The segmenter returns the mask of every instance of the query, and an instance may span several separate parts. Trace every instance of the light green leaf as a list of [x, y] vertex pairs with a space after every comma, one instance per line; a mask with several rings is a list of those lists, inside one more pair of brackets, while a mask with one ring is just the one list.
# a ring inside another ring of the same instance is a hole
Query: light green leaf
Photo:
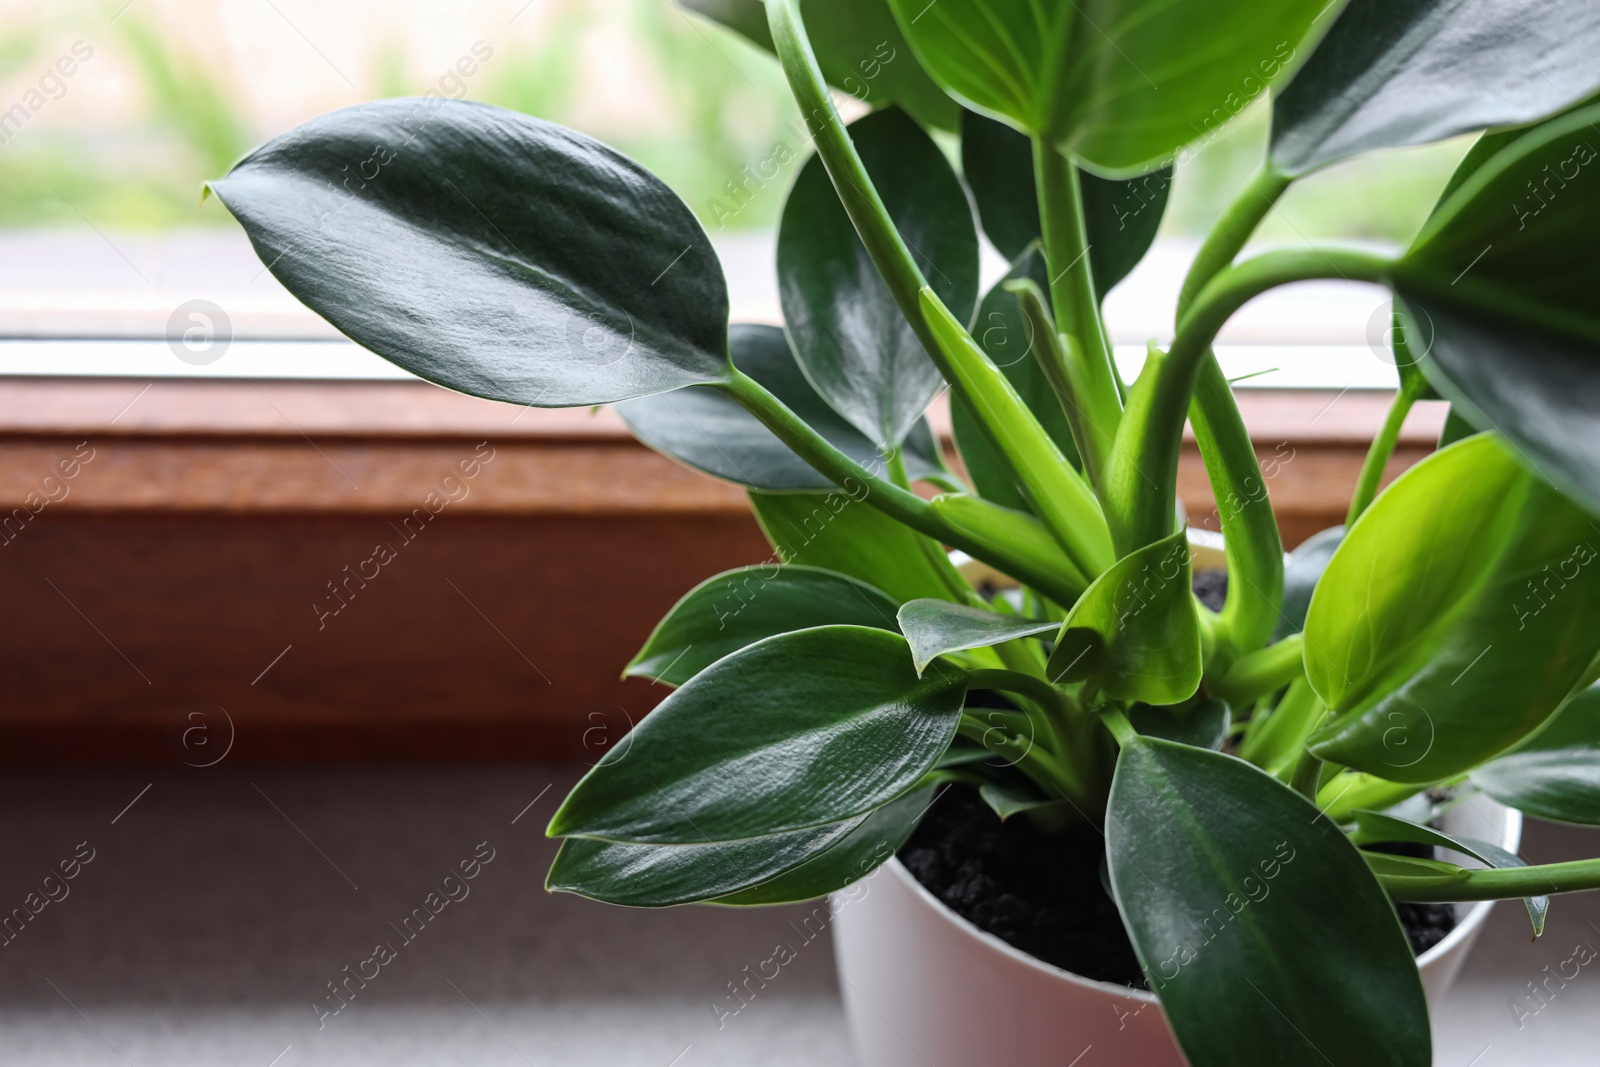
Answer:
[[1058, 624], [1001, 614], [940, 599], [918, 599], [903, 604], [898, 611], [899, 628], [909, 642], [917, 674], [921, 674], [933, 660], [948, 653], [996, 645], [1011, 640], [1053, 632]]
[[[801, 170], [784, 208], [778, 239], [780, 298], [796, 357], [818, 393], [851, 424], [880, 447], [899, 445], [941, 386], [942, 379], [871, 260], [840, 200], [820, 157], [814, 156]], [[902, 111], [892, 108], [868, 114], [848, 128], [862, 161], [889, 214], [936, 293], [962, 322], [969, 321], [978, 295], [978, 242], [971, 207], [958, 178], [933, 140]]]
[[1400, 477], [1365, 512], [1335, 553], [1312, 599], [1304, 632], [1307, 679], [1337, 717], [1311, 737], [1311, 748], [1319, 757], [1396, 781], [1429, 782], [1465, 772], [1536, 730], [1560, 707], [1600, 650], [1600, 567], [1594, 564], [1600, 536], [1586, 514], [1520, 465], [1498, 435], [1482, 433], [1437, 452]]
[[242, 223], [259, 257], [288, 290], [356, 342], [425, 379], [474, 395], [542, 408], [599, 404], [727, 379], [727, 289], [715, 251], [691, 211], [663, 183], [637, 164], [589, 137], [523, 114], [466, 101], [418, 98], [377, 101], [322, 115], [250, 153], [210, 188]]
[[1229, 755], [1153, 739], [1138, 739], [1123, 746], [1110, 793], [1106, 830], [1111, 883], [1135, 950], [1192, 1067], [1300, 1067], [1319, 1062], [1426, 1067], [1432, 1062], [1426, 1008], [1418, 969], [1392, 905], [1354, 847], [1311, 803], [1256, 768]]
[[954, 737], [966, 688], [965, 673], [943, 666], [921, 678], [914, 672], [905, 640], [897, 634], [855, 626], [826, 626], [767, 638], [714, 663], [673, 693], [634, 729], [630, 745], [611, 749], [574, 788], [550, 822], [549, 834], [653, 844], [698, 844], [785, 833], [862, 816], [905, 792], [930, 770]]
[[1191, 590], [1190, 556], [1185, 534], [1181, 531], [1129, 554], [1096, 579], [1074, 605], [1063, 624], [1047, 668], [1052, 681], [1092, 680], [1110, 698], [1160, 705], [1177, 704], [1195, 694], [1202, 674], [1199, 628]]
[[672, 686], [681, 685], [712, 663], [765, 637], [823, 625], [858, 625], [893, 631], [897, 603], [881, 591], [845, 575], [810, 567], [765, 565], [732, 570], [703, 581], [682, 598], [657, 625], [648, 640], [624, 670], [624, 677], [646, 677]]

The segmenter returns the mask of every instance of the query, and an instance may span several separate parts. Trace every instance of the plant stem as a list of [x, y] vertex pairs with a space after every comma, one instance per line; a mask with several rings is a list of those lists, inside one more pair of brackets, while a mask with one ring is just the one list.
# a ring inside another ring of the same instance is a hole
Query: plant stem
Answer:
[[[1250, 435], [1241, 416], [1231, 388], [1209, 347], [1204, 357], [1188, 413], [1215, 497], [1228, 560], [1230, 590], [1216, 629], [1217, 649], [1207, 661], [1207, 670], [1226, 671], [1234, 654], [1257, 648], [1271, 638], [1282, 597], [1283, 563], [1281, 536]], [[1207, 283], [1234, 261], [1260, 223], [1292, 182], [1266, 163], [1248, 180], [1246, 188], [1213, 227], [1187, 273], [1177, 306], [1181, 318]]]
[[[1314, 803], [1317, 795], [1317, 787], [1324, 763], [1308, 749], [1302, 746], [1299, 750], [1288, 776], [1288, 786]], [[1327, 718], [1325, 712], [1313, 720], [1311, 727], [1312, 731]]]
[[1531, 866], [1469, 871], [1466, 878], [1441, 876], [1437, 882], [1431, 882], [1424, 876], [1407, 875], [1401, 880], [1378, 874], [1379, 880], [1396, 900], [1418, 902], [1457, 902], [1504, 899], [1575, 892], [1600, 888], [1600, 858]]
[[1253, 717], [1239, 751], [1241, 757], [1266, 769], [1283, 766], [1295, 750], [1299, 739], [1308, 734], [1307, 721], [1317, 716], [1320, 703], [1303, 673], [1291, 681], [1287, 690], [1274, 710], [1269, 715]]
[[1395, 449], [1404, 423], [1415, 402], [1428, 385], [1419, 373], [1403, 378], [1384, 423], [1370, 446], [1353, 494], [1346, 520], [1346, 527], [1352, 526], [1375, 498], [1387, 464]]
[[941, 520], [933, 506], [914, 493], [868, 471], [826, 440], [757, 382], [735, 369], [731, 381], [719, 387], [752, 413], [795, 453], [842, 489], [857, 484], [867, 491], [862, 499], [890, 517], [931, 538], [959, 549], [1056, 598], [1065, 597], [1070, 604], [1080, 592], [1050, 559], [1029, 557], [971, 536]]
[[1033, 154], [1038, 203], [1050, 281], [1050, 291], [1057, 329], [1067, 340], [1065, 353], [1056, 347], [1035, 354], [1060, 362], [1052, 380], [1059, 378], [1068, 385], [1069, 416], [1085, 470], [1092, 484], [1098, 485], [1104, 457], [1115, 438], [1123, 407], [1111, 347], [1106, 335], [1092, 273], [1079, 173], [1075, 164], [1048, 141], [1034, 137]]
[[1108, 704], [1099, 709], [1101, 718], [1120, 746], [1124, 746], [1138, 742], [1140, 736], [1120, 709]]
[[1286, 249], [1264, 254], [1221, 272], [1203, 290], [1181, 322], [1171, 351], [1154, 354], [1134, 385], [1104, 476], [1104, 495], [1109, 523], [1120, 557], [1171, 534], [1180, 438], [1199, 369], [1218, 331], [1242, 305], [1274, 287], [1298, 281], [1329, 278], [1380, 281], [1389, 276], [1392, 260], [1355, 249]]
[[1442, 783], [1407, 783], [1395, 782], [1364, 773], [1351, 771], [1338, 775], [1319, 789], [1317, 803], [1334, 822], [1346, 822], [1356, 810], [1384, 810]]
[[1068, 714], [1068, 704], [1065, 695], [1042, 679], [1025, 673], [1009, 670], [979, 670], [968, 673], [968, 688], [995, 690], [1025, 696], [1063, 718]]
[[1303, 635], [1296, 633], [1286, 637], [1282, 641], [1237, 660], [1227, 674], [1212, 687], [1214, 694], [1239, 707], [1288, 685], [1303, 674]]

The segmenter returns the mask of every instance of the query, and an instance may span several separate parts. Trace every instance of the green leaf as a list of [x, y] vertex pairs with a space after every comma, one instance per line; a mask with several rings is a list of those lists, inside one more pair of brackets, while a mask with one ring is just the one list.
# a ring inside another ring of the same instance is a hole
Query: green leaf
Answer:
[[[997, 250], [1011, 262], [1024, 255], [1028, 245], [1042, 236], [1030, 140], [1007, 125], [966, 110], [961, 119], [962, 171], [972, 192], [984, 230]], [[1129, 180], [1106, 180], [1084, 170], [1080, 176], [1089, 257], [1096, 290], [1101, 298], [1130, 273], [1151, 247], [1160, 225], [1172, 181], [1172, 167], [1165, 167]], [[1034, 276], [1042, 292], [1048, 292], [1048, 278]]]
[[1600, 510], [1600, 322], [1600, 258], [1591, 253], [1600, 231], [1600, 106], [1589, 107], [1544, 124], [1515, 139], [1481, 165], [1438, 208], [1393, 274], [1406, 314], [1407, 337], [1414, 354], [1424, 354], [1423, 372], [1460, 415], [1480, 429], [1495, 428], [1515, 443], [1522, 457], [1548, 479]]
[[809, 567], [762, 565], [728, 571], [700, 583], [680, 600], [657, 625], [644, 646], [624, 670], [624, 677], [645, 677], [673, 686], [682, 684], [714, 662], [763, 638], [822, 625], [858, 625], [893, 631], [897, 603], [881, 591], [845, 575]]
[[773, 905], [812, 899], [843, 889], [869, 874], [895, 854], [908, 838], [935, 799], [938, 785], [925, 785], [879, 808], [856, 825], [850, 833], [802, 865], [736, 893], [718, 898], [714, 903], [741, 906]]
[[1351, 0], [1319, 46], [1275, 102], [1271, 157], [1278, 171], [1296, 177], [1340, 159], [1370, 150], [1423, 144], [1490, 127], [1519, 125], [1546, 116], [1600, 89], [1600, 73], [1592, 59], [1600, 47], [1600, 10], [1586, 0], [1500, 0], [1489, 14], [1474, 0]]
[[1341, 525], [1317, 532], [1290, 553], [1284, 569], [1284, 590], [1280, 621], [1273, 637], [1274, 642], [1303, 630], [1308, 609], [1316, 586], [1345, 535], [1345, 527]]
[[1589, 688], [1578, 695], [1542, 730], [1522, 746], [1472, 771], [1471, 781], [1498, 801], [1543, 819], [1589, 826], [1600, 826], [1600, 690]]
[[798, 831], [698, 844], [635, 844], [574, 837], [564, 840], [545, 882], [548, 890], [572, 893], [608, 903], [637, 907], [662, 907], [708, 900], [738, 892], [784, 874], [826, 854], [871, 820], [859, 817]]
[[[823, 75], [829, 84], [875, 107], [886, 102], [898, 103], [924, 124], [951, 131], [956, 128], [958, 108], [920, 66], [900, 32], [884, 0], [804, 0], [802, 11], [809, 37]], [[774, 49], [762, 0], [678, 0], [685, 7], [730, 28], [770, 53]]]
[[1586, 514], [1520, 465], [1498, 435], [1482, 433], [1433, 454], [1396, 480], [1358, 520], [1336, 552], [1313, 596], [1305, 627], [1305, 664], [1310, 685], [1338, 716], [1311, 737], [1311, 749], [1319, 757], [1399, 782], [1431, 782], [1469, 770], [1537, 729], [1560, 707], [1600, 650], [1600, 566], [1593, 565], [1600, 536]]
[[805, 829], [864, 815], [907, 790], [929, 771], [955, 735], [966, 685], [964, 673], [944, 666], [922, 678], [912, 668], [907, 643], [899, 635], [865, 627], [827, 626], [767, 638], [714, 663], [665, 700], [633, 730], [631, 745], [610, 750], [579, 782], [552, 819], [549, 834], [641, 843], [704, 844]]
[[1059, 799], [1041, 798], [1036, 791], [995, 783], [984, 783], [978, 787], [979, 796], [992, 811], [1003, 821], [1025, 812], [1065, 807], [1065, 802]]
[[782, 561], [824, 569], [853, 577], [883, 591], [897, 603], [920, 598], [949, 596], [949, 588], [930, 553], [943, 553], [942, 547], [866, 504], [867, 486], [858, 485], [826, 494], [795, 493], [775, 494], [750, 492], [751, 506], [766, 536]]
[[1112, 784], [1106, 826], [1110, 875], [1119, 908], [1145, 972], [1192, 1067], [1302, 1067], [1314, 1063], [1426, 1066], [1432, 1062], [1427, 1015], [1419, 973], [1392, 905], [1347, 838], [1309, 802], [1258, 769], [1229, 755], [1159, 740], [1141, 739], [1123, 746]]
[[1159, 705], [1178, 704], [1196, 693], [1202, 674], [1200, 635], [1191, 588], [1190, 558], [1185, 533], [1180, 531], [1129, 554], [1096, 579], [1074, 605], [1063, 624], [1047, 668], [1052, 681], [1092, 679], [1110, 698]]
[[316, 118], [249, 154], [211, 188], [242, 224], [259, 256], [289, 291], [358, 343], [423, 378], [473, 395], [541, 407], [593, 405], [727, 379], [727, 301], [726, 282], [710, 242], [687, 206], [658, 179], [632, 161], [589, 137], [530, 116], [466, 101], [420, 98], [366, 103]]
[[1400, 894], [1403, 900], [1408, 883], [1419, 885], [1438, 886], [1443, 878], [1447, 883], [1465, 881], [1469, 876], [1469, 871], [1457, 865], [1439, 861], [1397, 856], [1367, 851], [1362, 851], [1361, 856], [1373, 874], [1382, 878], [1385, 885]]
[[[1379, 812], [1359, 810], [1354, 813], [1357, 831], [1354, 840], [1359, 844], [1409, 842], [1445, 848], [1473, 857], [1490, 867], [1500, 869], [1529, 866], [1520, 857], [1498, 845], [1480, 840], [1449, 835], [1432, 828]], [[1542, 935], [1550, 904], [1549, 896], [1523, 898], [1536, 939]]]
[[[752, 488], [770, 491], [829, 490], [834, 484], [796, 455], [755, 417], [720, 388], [703, 386], [626, 401], [615, 408], [640, 441], [700, 471]], [[733, 364], [766, 388], [812, 428], [856, 462], [881, 473], [885, 462], [881, 452], [819, 397], [801, 372], [781, 328], [737, 323], [730, 328], [729, 343]], [[916, 480], [944, 470], [931, 429], [925, 419], [918, 420], [903, 444], [908, 476]]]
[[917, 599], [903, 604], [898, 611], [899, 626], [911, 648], [916, 671], [920, 676], [934, 659], [949, 653], [1000, 644], [1010, 640], [1054, 632], [1058, 624], [1001, 614], [940, 599]]
[[926, 70], [957, 98], [982, 111], [1003, 117], [1026, 133], [1041, 135], [1107, 174], [1139, 173], [1169, 159], [1177, 149], [1232, 118], [1285, 71], [1324, 4], [1284, 0], [1219, 5], [1201, 0], [1095, 0], [1081, 4], [1039, 4], [1030, 0], [889, 0], [899, 23]]
[[1221, 699], [1212, 698], [1191, 708], [1137, 704], [1128, 711], [1127, 717], [1139, 734], [1211, 750], [1220, 750], [1225, 742], [1232, 714], [1229, 704]]
[[[904, 439], [941, 386], [941, 376], [878, 273], [834, 189], [820, 157], [813, 156], [801, 170], [784, 208], [777, 241], [780, 299], [797, 358], [817, 391], [837, 412], [879, 446], [894, 446]], [[978, 244], [971, 208], [960, 182], [933, 140], [902, 111], [892, 108], [870, 114], [850, 125], [849, 134], [889, 214], [936, 293], [962, 322], [969, 321], [977, 298]]]

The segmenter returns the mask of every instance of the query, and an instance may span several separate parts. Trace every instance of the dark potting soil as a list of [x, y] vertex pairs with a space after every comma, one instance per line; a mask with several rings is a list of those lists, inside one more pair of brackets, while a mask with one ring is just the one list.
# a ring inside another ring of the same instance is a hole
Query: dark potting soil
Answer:
[[[1148, 988], [1114, 902], [1105, 892], [1099, 879], [1105, 843], [1096, 828], [1080, 825], [1050, 835], [1022, 816], [1002, 823], [973, 791], [963, 788], [946, 789], [899, 853], [900, 860], [925, 888], [967, 921], [1038, 959], [1088, 978], [1144, 989]], [[1398, 911], [1415, 953], [1420, 954], [1441, 940], [1456, 923], [1448, 905], [1401, 904]], [[1429, 846], [1395, 845], [1384, 850], [1419, 849], [1424, 858], [1432, 857]]]
[[1196, 597], [1205, 606], [1213, 611], [1221, 611], [1225, 602], [1228, 584], [1228, 572], [1224, 570], [1196, 571], [1192, 578], [1192, 588]]

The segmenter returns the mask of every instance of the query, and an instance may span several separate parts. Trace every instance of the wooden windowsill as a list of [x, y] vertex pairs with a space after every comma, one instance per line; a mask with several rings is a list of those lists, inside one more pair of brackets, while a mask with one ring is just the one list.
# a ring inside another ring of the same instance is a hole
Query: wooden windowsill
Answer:
[[[222, 712], [236, 734], [230, 760], [593, 758], [665, 693], [660, 687], [616, 677], [662, 611], [709, 573], [769, 557], [740, 490], [688, 470], [635, 443], [611, 411], [539, 411], [467, 398], [420, 383], [0, 378], [0, 518], [12, 517], [0, 542], [0, 593], [14, 623], [0, 651], [10, 699], [0, 706], [0, 761], [200, 760], [182, 746], [184, 716]], [[1242, 391], [1240, 402], [1268, 474], [1267, 485], [1289, 544], [1340, 520], [1367, 446], [1390, 404], [1387, 394]], [[1443, 405], [1430, 404], [1409, 419], [1390, 474], [1426, 455], [1443, 423]], [[1179, 489], [1195, 525], [1214, 525], [1209, 487], [1192, 441], [1183, 453]], [[391, 561], [372, 564], [378, 545], [390, 545]]]

